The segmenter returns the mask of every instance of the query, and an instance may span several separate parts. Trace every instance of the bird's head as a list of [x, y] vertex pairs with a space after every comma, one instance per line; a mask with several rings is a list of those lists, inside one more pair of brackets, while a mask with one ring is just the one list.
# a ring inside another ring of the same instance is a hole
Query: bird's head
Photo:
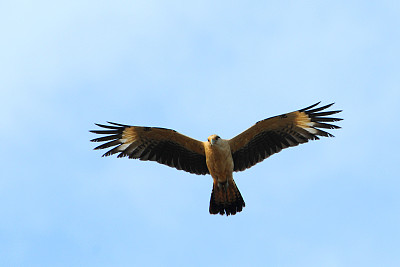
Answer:
[[212, 146], [218, 143], [218, 140], [222, 139], [217, 135], [213, 134], [215, 135], [212, 135], [208, 137], [208, 141]]

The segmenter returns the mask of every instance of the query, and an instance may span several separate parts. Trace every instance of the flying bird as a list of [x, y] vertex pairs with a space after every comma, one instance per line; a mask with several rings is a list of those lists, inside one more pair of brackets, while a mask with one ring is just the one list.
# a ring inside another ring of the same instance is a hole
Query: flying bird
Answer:
[[251, 167], [285, 148], [292, 147], [313, 140], [319, 140], [318, 136], [333, 137], [333, 135], [321, 129], [337, 129], [341, 127], [329, 123], [342, 120], [341, 118], [327, 117], [340, 112], [342, 110], [324, 111], [334, 103], [319, 107], [319, 102], [308, 107], [292, 112], [262, 120], [238, 135], [231, 139], [223, 139], [216, 134], [210, 135], [205, 143], [179, 133], [174, 130], [156, 127], [133, 126], [110, 122], [106, 125], [95, 124], [105, 129], [89, 131], [93, 133], [105, 135], [91, 140], [93, 142], [106, 142], [94, 148], [95, 150], [110, 148], [103, 156], [108, 156], [118, 153], [118, 158], [126, 157], [148, 161], [153, 161], [191, 173], [201, 175], [211, 174], [213, 181], [213, 186], [210, 201], [209, 210], [210, 214], [233, 215], [243, 210], [245, 203], [233, 178], [233, 172], [242, 171]]

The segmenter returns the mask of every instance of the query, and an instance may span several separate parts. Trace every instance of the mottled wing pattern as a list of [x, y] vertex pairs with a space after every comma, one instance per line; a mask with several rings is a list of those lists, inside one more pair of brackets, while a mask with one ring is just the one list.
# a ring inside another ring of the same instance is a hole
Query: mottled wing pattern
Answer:
[[314, 108], [321, 102], [318, 103], [297, 111], [273, 117], [257, 122], [255, 125], [228, 141], [231, 147], [234, 164], [234, 171], [242, 171], [255, 165], [273, 154], [281, 151], [282, 149], [295, 146], [313, 140], [319, 139], [318, 136], [333, 137], [333, 135], [321, 129], [337, 129], [341, 127], [329, 123], [342, 120], [341, 118], [326, 117], [341, 112], [341, 110], [329, 111], [322, 111], [334, 105], [333, 103], [319, 108]]
[[89, 132], [100, 134], [104, 134], [105, 136], [90, 140], [93, 142], [107, 142], [94, 148], [101, 149], [112, 148], [102, 156], [108, 156], [119, 153], [117, 157], [126, 157], [148, 161], [155, 161], [162, 164], [192, 173], [203, 175], [209, 173], [206, 163], [205, 151], [203, 143], [199, 141], [181, 134], [173, 130], [164, 128], [132, 126], [108, 122], [108, 125], [96, 124], [96, 125], [105, 129], [99, 130], [93, 130]]

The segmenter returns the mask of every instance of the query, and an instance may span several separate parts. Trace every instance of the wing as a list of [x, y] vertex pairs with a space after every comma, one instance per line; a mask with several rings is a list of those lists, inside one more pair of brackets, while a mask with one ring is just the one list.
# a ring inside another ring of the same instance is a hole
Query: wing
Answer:
[[162, 128], [132, 126], [108, 122], [110, 125], [95, 124], [108, 130], [94, 130], [89, 132], [100, 134], [105, 134], [106, 136], [90, 140], [93, 142], [108, 142], [94, 148], [95, 150], [113, 147], [112, 149], [106, 152], [103, 156], [109, 156], [119, 152], [118, 158], [127, 156], [131, 158], [149, 161], [155, 161], [162, 164], [192, 173], [205, 175], [209, 173], [206, 163], [205, 151], [203, 143], [199, 141], [183, 135], [173, 130]]
[[318, 128], [333, 129], [337, 129], [341, 127], [328, 123], [343, 120], [339, 118], [325, 117], [342, 111], [341, 110], [320, 112], [332, 106], [334, 103], [314, 109], [320, 102], [318, 103], [297, 111], [273, 117], [257, 122], [255, 125], [228, 141], [231, 148], [234, 165], [234, 171], [242, 171], [255, 165], [275, 153], [279, 152], [283, 149], [305, 143], [309, 140], [318, 140], [318, 136], [333, 137], [333, 135]]

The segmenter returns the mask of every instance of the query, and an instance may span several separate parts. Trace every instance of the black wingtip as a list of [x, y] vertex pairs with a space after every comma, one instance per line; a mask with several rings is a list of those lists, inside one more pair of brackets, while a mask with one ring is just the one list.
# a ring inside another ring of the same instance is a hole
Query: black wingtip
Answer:
[[302, 112], [310, 109], [320, 104], [322, 102], [320, 101], [312, 105], [302, 109], [301, 109], [297, 111]]
[[121, 123], [116, 123], [108, 121], [107, 122], [107, 123], [118, 126], [123, 127], [130, 127], [130, 125], [120, 124]]

